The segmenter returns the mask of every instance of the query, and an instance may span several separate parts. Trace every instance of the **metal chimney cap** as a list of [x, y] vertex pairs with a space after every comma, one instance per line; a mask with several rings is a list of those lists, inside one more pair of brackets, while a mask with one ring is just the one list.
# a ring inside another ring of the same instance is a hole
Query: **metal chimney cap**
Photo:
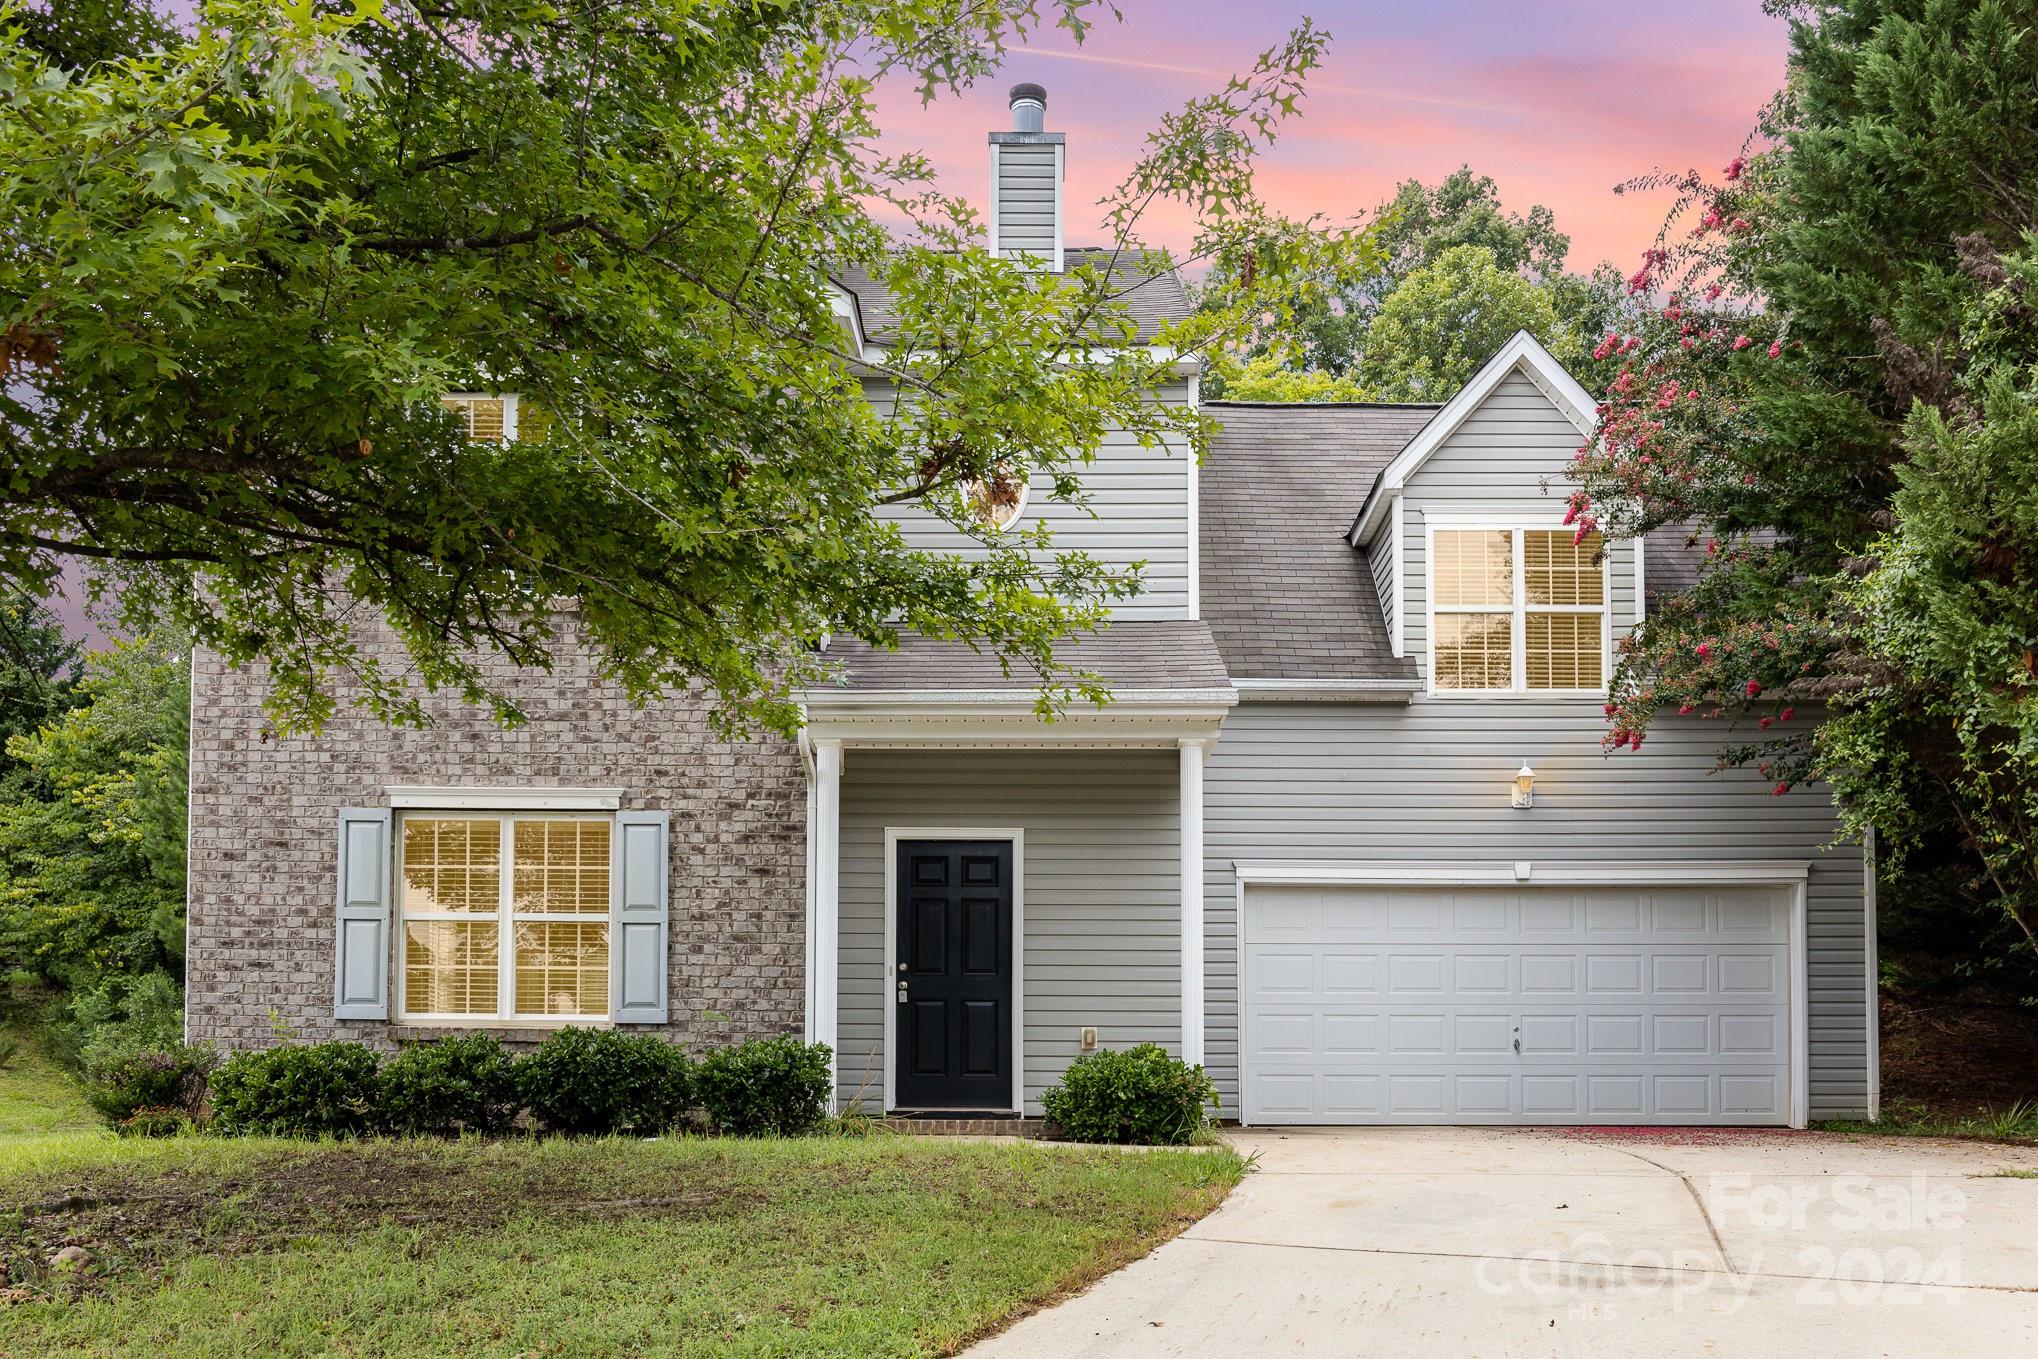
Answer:
[[1030, 100], [1046, 106], [1046, 91], [1042, 85], [1030, 82], [1023, 82], [1012, 87], [1009, 96], [1009, 104], [1015, 104], [1023, 100]]

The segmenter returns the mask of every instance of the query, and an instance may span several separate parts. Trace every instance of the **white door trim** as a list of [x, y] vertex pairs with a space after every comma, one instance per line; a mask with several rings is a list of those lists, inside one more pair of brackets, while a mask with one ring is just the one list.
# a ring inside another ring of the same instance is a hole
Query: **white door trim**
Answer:
[[1805, 1128], [1809, 1118], [1808, 953], [1808, 861], [1648, 861], [1589, 863], [1578, 862], [1474, 861], [1447, 863], [1373, 861], [1236, 860], [1236, 960], [1241, 1034], [1238, 1077], [1242, 1091], [1245, 1083], [1244, 988], [1247, 929], [1246, 891], [1249, 884], [1355, 885], [1653, 885], [1698, 885], [1724, 883], [1791, 888], [1789, 1024], [1790, 1028], [1790, 1123], [1793, 1128]]
[[1024, 871], [1023, 828], [992, 828], [961, 826], [913, 827], [886, 826], [884, 832], [884, 895], [883, 976], [880, 996], [884, 1014], [882, 1062], [884, 1113], [895, 1110], [895, 1034], [897, 1005], [893, 994], [897, 973], [896, 868], [897, 846], [901, 840], [963, 840], [1008, 841], [1012, 846], [1013, 1001], [1012, 1006], [1012, 1110], [1024, 1111], [1024, 934], [1023, 895]]

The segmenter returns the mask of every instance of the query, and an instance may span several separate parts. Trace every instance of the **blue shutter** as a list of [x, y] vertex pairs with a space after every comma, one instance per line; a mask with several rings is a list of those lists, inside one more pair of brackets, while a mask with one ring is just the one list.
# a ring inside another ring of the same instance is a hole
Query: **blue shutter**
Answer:
[[335, 1017], [346, 1019], [387, 1019], [389, 1003], [391, 898], [391, 812], [387, 809], [349, 808], [340, 812], [335, 967]]
[[612, 989], [612, 1020], [619, 1024], [664, 1024], [667, 1020], [668, 861], [668, 813], [663, 811], [619, 812], [616, 823], [616, 887], [611, 930]]

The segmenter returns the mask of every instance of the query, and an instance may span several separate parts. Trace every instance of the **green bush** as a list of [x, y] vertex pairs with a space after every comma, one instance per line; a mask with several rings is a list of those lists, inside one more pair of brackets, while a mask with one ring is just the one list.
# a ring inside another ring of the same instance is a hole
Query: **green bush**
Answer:
[[87, 1101], [115, 1130], [147, 1134], [198, 1119], [205, 1105], [208, 1075], [218, 1063], [218, 1053], [208, 1045], [99, 1041], [88, 1050], [84, 1071]]
[[564, 1133], [661, 1132], [671, 1127], [687, 1108], [692, 1085], [691, 1066], [683, 1050], [655, 1035], [571, 1027], [557, 1031], [517, 1065], [517, 1084], [524, 1104], [545, 1129]]
[[1219, 1106], [1215, 1084], [1200, 1066], [1192, 1066], [1170, 1056], [1161, 1046], [1149, 1042], [1124, 1051], [1103, 1050], [1080, 1056], [1066, 1070], [1062, 1082], [1043, 1093], [1045, 1117], [1073, 1141], [1154, 1144], [1186, 1144], [1209, 1125], [1209, 1111]]
[[742, 1136], [769, 1134], [794, 1135], [810, 1131], [826, 1117], [829, 1095], [829, 1048], [823, 1044], [807, 1044], [789, 1035], [722, 1048], [706, 1054], [698, 1065], [695, 1079], [698, 1099], [720, 1132]]
[[383, 1131], [400, 1134], [499, 1133], [509, 1128], [520, 1106], [514, 1059], [493, 1035], [473, 1035], [409, 1044], [382, 1064], [377, 1080], [376, 1123]]
[[263, 1133], [304, 1136], [361, 1134], [375, 1126], [379, 1060], [374, 1053], [356, 1042], [330, 1042], [308, 1046], [287, 1046], [233, 1054], [211, 1078], [211, 1093], [214, 1129], [227, 1134]]

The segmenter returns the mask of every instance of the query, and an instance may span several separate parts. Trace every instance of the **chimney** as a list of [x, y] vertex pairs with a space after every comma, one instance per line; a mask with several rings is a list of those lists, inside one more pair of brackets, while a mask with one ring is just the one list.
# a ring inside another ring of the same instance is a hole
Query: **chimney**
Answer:
[[1009, 98], [1013, 130], [990, 133], [990, 250], [1059, 273], [1063, 267], [1062, 210], [1065, 146], [1065, 134], [1044, 132], [1046, 92], [1039, 84], [1023, 83], [1012, 87]]

